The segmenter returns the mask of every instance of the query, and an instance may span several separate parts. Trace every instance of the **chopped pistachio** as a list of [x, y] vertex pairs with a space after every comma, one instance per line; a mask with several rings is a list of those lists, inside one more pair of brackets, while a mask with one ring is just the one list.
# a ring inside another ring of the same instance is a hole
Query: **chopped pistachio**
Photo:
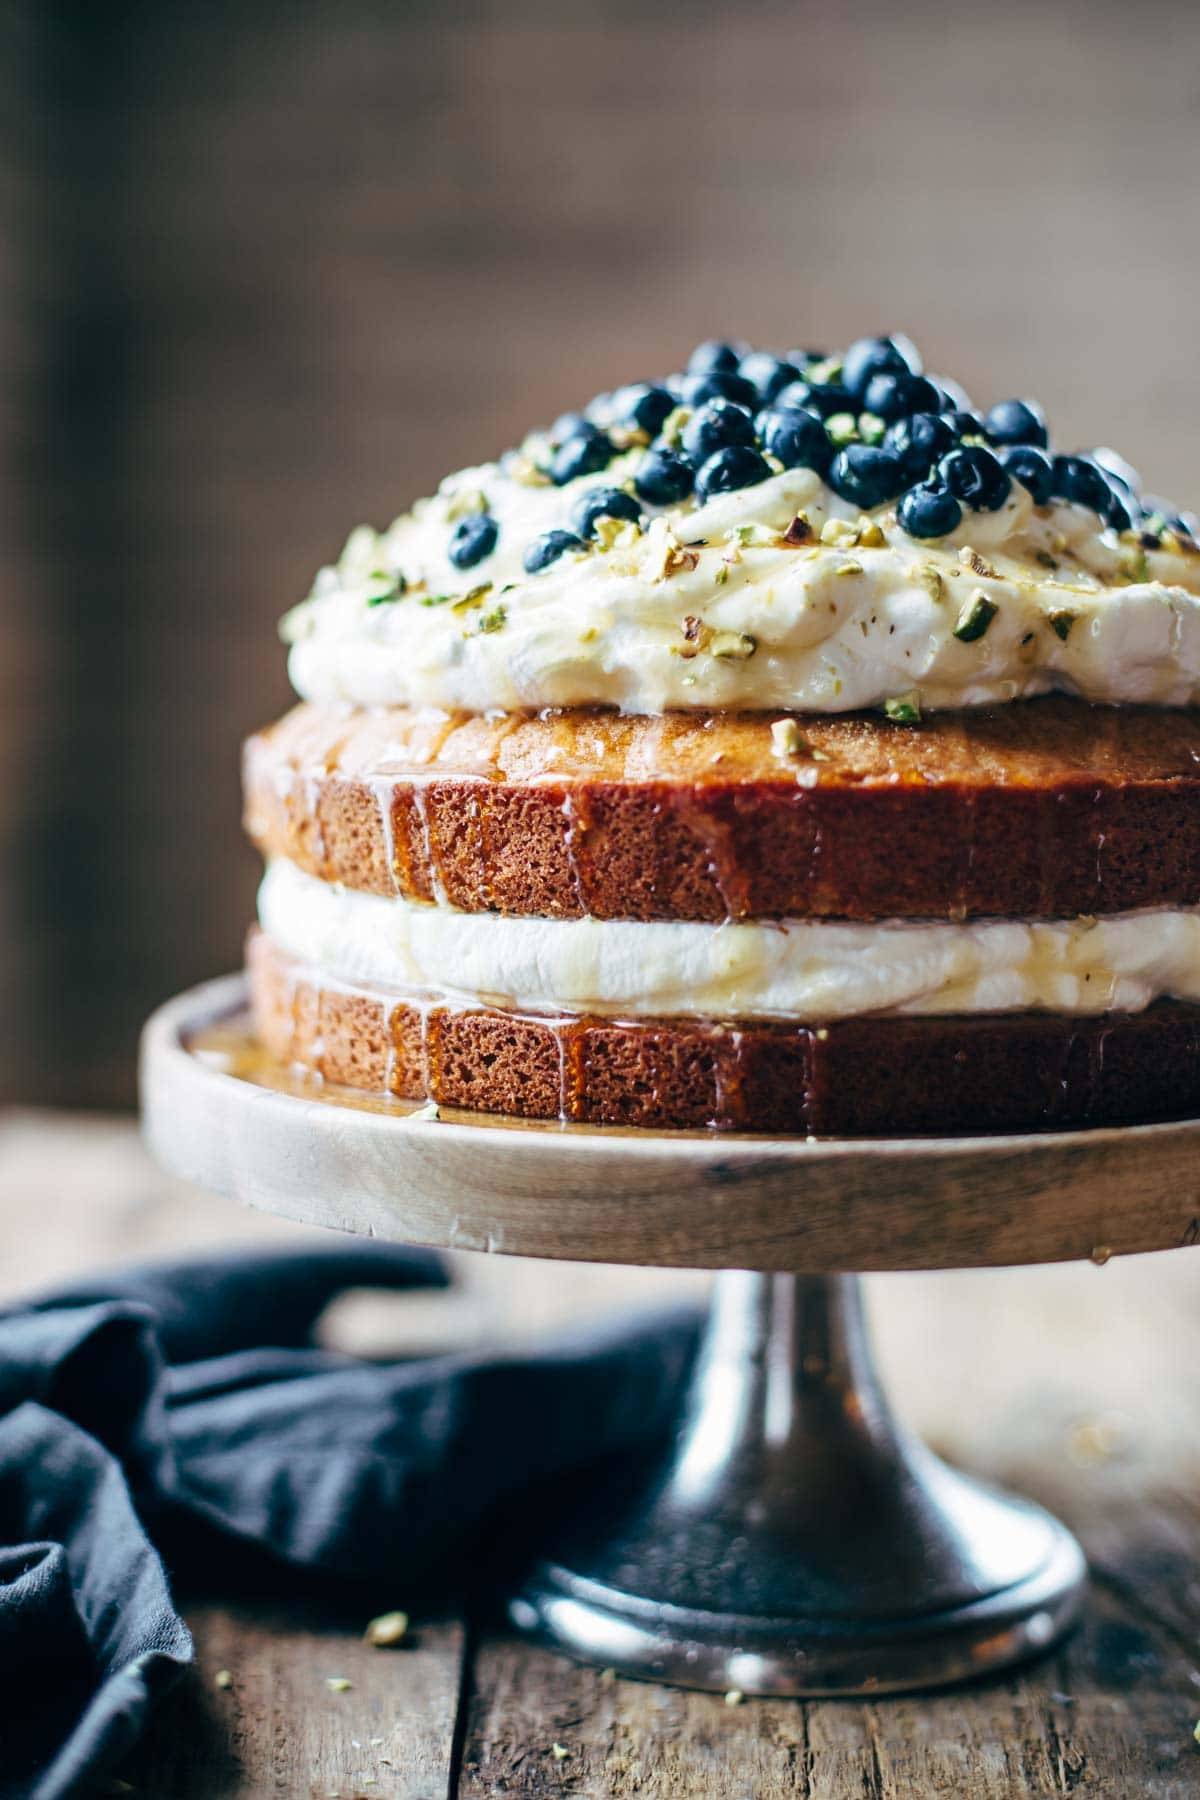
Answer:
[[681, 630], [687, 646], [680, 654], [689, 659], [708, 647], [713, 635], [712, 630], [700, 616], [690, 614], [685, 616], [681, 624]]
[[227, 1668], [221, 1668], [214, 1675], [214, 1684], [218, 1689], [227, 1690], [233, 1686], [233, 1675]]
[[329, 1690], [336, 1693], [351, 1691], [353, 1684], [349, 1679], [343, 1676], [332, 1676], [326, 1678], [326, 1685]]
[[714, 583], [718, 586], [723, 586], [728, 582], [729, 576], [729, 565], [723, 559], [717, 569], [714, 576]]
[[547, 472], [536, 463], [530, 455], [522, 451], [512, 454], [505, 466], [505, 471], [511, 480], [520, 485], [530, 487], [543, 487], [552, 485], [551, 478]]
[[713, 634], [708, 647], [713, 656], [722, 659], [744, 660], [753, 656], [757, 648], [757, 640], [748, 634], [731, 631], [718, 631]]
[[554, 1742], [551, 1747], [552, 1754], [555, 1760], [561, 1762], [569, 1758], [570, 1754], [569, 1748], [558, 1742]]
[[810, 385], [815, 386], [836, 383], [841, 377], [843, 370], [842, 358], [831, 356], [808, 365], [803, 372], [803, 379]]
[[486, 582], [471, 589], [464, 595], [452, 602], [452, 610], [456, 613], [466, 610], [479, 604], [492, 590], [493, 583]]
[[925, 563], [920, 569], [918, 578], [932, 599], [940, 602], [944, 596], [944, 586], [942, 577], [938, 569], [933, 564]]
[[1059, 565], [1055, 557], [1047, 549], [1039, 548], [1034, 551], [1034, 559], [1043, 567], [1052, 571], [1057, 569]]
[[804, 747], [804, 739], [796, 720], [790, 716], [774, 721], [770, 727], [774, 753], [782, 757], [796, 756]]
[[732, 534], [742, 548], [775, 546], [778, 541], [778, 533], [760, 522], [753, 523], [735, 527]]
[[375, 1647], [390, 1647], [400, 1643], [407, 1637], [409, 1626], [409, 1615], [402, 1611], [393, 1611], [376, 1617], [369, 1622], [364, 1633], [365, 1641]]
[[1065, 643], [1078, 616], [1077, 612], [1064, 608], [1055, 608], [1050, 611], [1047, 616], [1052, 629], [1059, 638]]
[[608, 552], [618, 547], [629, 547], [636, 543], [640, 534], [638, 525], [635, 521], [621, 519], [602, 514], [597, 518], [593, 527], [593, 535], [602, 552]]
[[438, 607], [449, 603], [455, 600], [456, 596], [449, 594], [422, 595], [420, 603], [423, 607]]
[[887, 540], [878, 522], [864, 516], [859, 522], [859, 543], [861, 547], [876, 548], [885, 546]]
[[727, 1706], [736, 1706], [742, 1704], [745, 1698], [745, 1693], [741, 1690], [736, 1688], [732, 1688], [725, 1693], [724, 1699]]
[[855, 559], [846, 559], [835, 568], [834, 574], [838, 576], [849, 576], [863, 573], [863, 565]]
[[477, 629], [479, 634], [491, 634], [502, 630], [507, 620], [507, 611], [503, 606], [497, 605], [479, 617]]
[[796, 514], [783, 534], [783, 541], [789, 545], [796, 547], [812, 542], [814, 537], [813, 529], [806, 515], [802, 512]]
[[820, 543], [844, 548], [857, 545], [859, 538], [858, 527], [847, 520], [839, 518], [829, 518], [823, 523], [820, 534]]
[[1136, 550], [1124, 553], [1121, 558], [1122, 573], [1129, 579], [1135, 582], [1142, 582], [1147, 579], [1149, 571], [1148, 557], [1145, 549], [1139, 546]]
[[639, 572], [644, 580], [651, 582], [663, 581], [676, 571], [695, 569], [699, 560], [699, 552], [684, 549], [663, 517], [654, 520], [644, 538], [645, 552], [639, 565]]
[[835, 413], [826, 420], [826, 432], [830, 441], [837, 446], [843, 446], [856, 441], [859, 435], [858, 421], [852, 413]]
[[447, 497], [444, 516], [447, 523], [452, 523], [467, 517], [485, 513], [489, 510], [486, 496], [478, 489], [464, 489]]
[[677, 406], [667, 415], [659, 435], [669, 444], [674, 445], [678, 443], [684, 428], [691, 416], [691, 409], [684, 406]]
[[894, 722], [909, 724], [920, 722], [921, 714], [918, 696], [916, 690], [911, 690], [906, 693], [885, 699], [883, 709], [886, 716]]
[[983, 637], [999, 607], [981, 590], [975, 590], [960, 612], [952, 635], [961, 642], [973, 642]]
[[873, 413], [865, 411], [858, 416], [858, 432], [863, 442], [872, 445], [878, 445], [884, 437], [887, 427], [885, 420]]
[[972, 547], [965, 546], [958, 551], [958, 559], [961, 565], [979, 576], [995, 578], [996, 573]]

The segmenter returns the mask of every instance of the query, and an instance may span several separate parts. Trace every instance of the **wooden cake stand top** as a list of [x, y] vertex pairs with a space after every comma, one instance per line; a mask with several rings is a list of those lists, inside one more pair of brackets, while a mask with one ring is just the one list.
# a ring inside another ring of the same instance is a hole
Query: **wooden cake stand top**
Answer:
[[259, 1208], [318, 1225], [428, 1245], [584, 1261], [817, 1273], [1021, 1264], [1167, 1249], [1200, 1242], [1200, 1121], [1000, 1137], [811, 1140], [700, 1132], [663, 1133], [529, 1122], [421, 1108], [313, 1082], [267, 1057], [252, 1037], [240, 975], [192, 989], [161, 1008], [146, 1026], [142, 1049], [143, 1126], [152, 1152], [176, 1173]]

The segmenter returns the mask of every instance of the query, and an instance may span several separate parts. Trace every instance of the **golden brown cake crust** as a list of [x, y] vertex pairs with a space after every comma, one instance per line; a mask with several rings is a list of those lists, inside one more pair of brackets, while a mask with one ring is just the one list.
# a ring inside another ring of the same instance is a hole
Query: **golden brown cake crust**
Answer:
[[386, 991], [324, 983], [256, 931], [247, 949], [256, 1033], [273, 1056], [352, 1087], [487, 1112], [663, 1129], [715, 1126], [735, 1130], [844, 1136], [1018, 1131], [1140, 1122], [1200, 1113], [1200, 1006], [1162, 1001], [1141, 1014], [1077, 1018], [1035, 1012], [966, 1017], [894, 1016], [848, 1020], [824, 1027], [669, 1019], [623, 1022], [594, 1018], [563, 1021], [421, 1003]]
[[265, 854], [289, 857], [314, 875], [368, 891], [444, 900], [459, 908], [555, 917], [716, 920], [725, 917], [1056, 917], [1200, 903], [1200, 713], [1152, 708], [1104, 708], [1054, 697], [928, 718], [916, 727], [865, 716], [796, 716], [797, 750], [780, 755], [769, 714], [676, 714], [650, 718], [584, 710], [489, 717], [394, 710], [344, 712], [301, 706], [247, 742], [244, 763], [247, 830]]

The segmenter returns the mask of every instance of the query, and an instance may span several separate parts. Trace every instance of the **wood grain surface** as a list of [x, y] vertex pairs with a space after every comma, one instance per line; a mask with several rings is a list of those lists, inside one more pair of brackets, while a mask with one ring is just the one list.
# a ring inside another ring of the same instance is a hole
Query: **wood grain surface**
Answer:
[[[302, 1595], [284, 1608], [210, 1602], [191, 1608], [198, 1666], [162, 1708], [116, 1790], [158, 1800], [476, 1800], [499, 1795], [592, 1800], [927, 1800], [1039, 1800], [1069, 1794], [1096, 1800], [1181, 1800], [1200, 1793], [1200, 1533], [1200, 1435], [1195, 1372], [1200, 1355], [1200, 1260], [1156, 1255], [1088, 1266], [873, 1277], [867, 1288], [882, 1364], [902, 1414], [958, 1462], [1036, 1494], [1081, 1533], [1093, 1567], [1085, 1626], [1058, 1656], [1002, 1683], [875, 1703], [724, 1700], [612, 1679], [490, 1632], [485, 1621], [415, 1619], [410, 1647], [375, 1651], [360, 1641], [366, 1617], [322, 1614]], [[0, 1297], [123, 1257], [250, 1241], [296, 1241], [305, 1231], [204, 1194], [151, 1168], [129, 1122], [16, 1112], [0, 1116]], [[344, 1347], [392, 1352], [531, 1338], [566, 1320], [695, 1291], [703, 1277], [646, 1270], [514, 1262], [472, 1255], [452, 1257], [457, 1287], [440, 1296], [347, 1296], [329, 1315], [324, 1336]], [[386, 1594], [377, 1607], [403, 1606], [405, 1596]]]

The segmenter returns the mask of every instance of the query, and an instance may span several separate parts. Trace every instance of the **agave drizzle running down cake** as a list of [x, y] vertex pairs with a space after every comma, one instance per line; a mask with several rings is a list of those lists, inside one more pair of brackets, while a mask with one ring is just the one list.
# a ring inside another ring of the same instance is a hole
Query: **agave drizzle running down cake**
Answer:
[[1193, 516], [1142, 494], [1136, 474], [1113, 451], [1053, 454], [1040, 408], [1008, 400], [978, 414], [956, 384], [926, 375], [909, 341], [861, 339], [840, 358], [702, 344], [684, 374], [603, 395], [494, 462], [454, 474], [383, 533], [361, 527], [282, 627], [301, 704], [245, 747], [246, 827], [269, 861], [248, 954], [256, 1030], [271, 1053], [330, 1081], [487, 1112], [605, 1124], [820, 1133], [995, 1131], [1145, 1120], [1200, 1112], [1200, 693], [1200, 527]]

